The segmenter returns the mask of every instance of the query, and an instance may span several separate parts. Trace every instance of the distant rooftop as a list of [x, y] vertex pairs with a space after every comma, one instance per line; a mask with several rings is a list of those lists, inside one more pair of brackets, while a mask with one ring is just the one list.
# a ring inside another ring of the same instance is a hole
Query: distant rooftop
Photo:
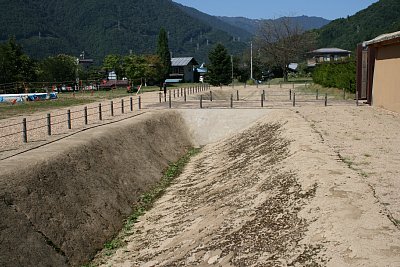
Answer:
[[171, 63], [172, 67], [174, 67], [187, 66], [191, 61], [193, 64], [194, 65], [198, 65], [197, 61], [192, 57], [183, 57], [181, 58], [173, 58], [171, 59]]
[[337, 48], [322, 48], [310, 52], [307, 54], [348, 54], [352, 53], [350, 51]]

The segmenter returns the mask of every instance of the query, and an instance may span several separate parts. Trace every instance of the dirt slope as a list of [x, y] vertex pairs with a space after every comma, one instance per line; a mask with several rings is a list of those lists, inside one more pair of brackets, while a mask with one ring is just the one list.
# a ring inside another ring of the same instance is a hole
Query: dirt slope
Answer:
[[0, 162], [0, 241], [0, 266], [79, 266], [93, 257], [98, 249], [121, 229], [124, 220], [130, 213], [133, 205], [143, 191], [160, 179], [165, 168], [184, 154], [191, 145], [191, 140], [179, 114], [172, 112], [155, 112], [80, 133], [57, 142]]

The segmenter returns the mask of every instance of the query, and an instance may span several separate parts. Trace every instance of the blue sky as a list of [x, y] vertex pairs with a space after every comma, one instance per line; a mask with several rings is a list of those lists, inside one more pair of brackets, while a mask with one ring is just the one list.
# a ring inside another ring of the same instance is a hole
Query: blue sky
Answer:
[[376, 0], [244, 0], [172, 0], [175, 2], [188, 6], [193, 7], [201, 11], [211, 15], [226, 16], [240, 16], [257, 19], [260, 18], [275, 18], [283, 16], [298, 16], [303, 15], [323, 17], [331, 20], [349, 15], [352, 15], [361, 10], [378, 1]]

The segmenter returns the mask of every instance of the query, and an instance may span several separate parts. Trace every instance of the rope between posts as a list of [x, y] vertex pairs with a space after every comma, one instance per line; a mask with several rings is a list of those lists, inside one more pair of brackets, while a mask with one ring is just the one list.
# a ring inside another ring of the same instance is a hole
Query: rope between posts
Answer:
[[4, 138], [19, 134], [23, 133], [23, 131], [18, 131], [20, 132], [16, 132], [2, 136], [0, 136], [0, 138]]
[[22, 123], [14, 123], [16, 124], [12, 124], [4, 126], [0, 126], [0, 129], [8, 128], [11, 127], [18, 126]]

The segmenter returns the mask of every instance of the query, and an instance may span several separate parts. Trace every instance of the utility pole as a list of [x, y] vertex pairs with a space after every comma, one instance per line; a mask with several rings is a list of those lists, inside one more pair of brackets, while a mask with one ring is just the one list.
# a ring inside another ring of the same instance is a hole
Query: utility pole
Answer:
[[251, 80], [253, 80], [253, 44], [251, 41], [251, 65], [250, 63], [251, 67]]

